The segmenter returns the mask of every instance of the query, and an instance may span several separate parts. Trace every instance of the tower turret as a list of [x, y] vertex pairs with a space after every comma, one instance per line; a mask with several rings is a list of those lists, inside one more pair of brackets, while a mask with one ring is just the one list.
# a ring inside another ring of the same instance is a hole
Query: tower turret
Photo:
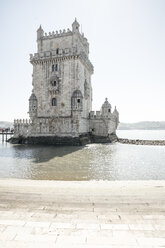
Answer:
[[41, 26], [41, 24], [37, 31], [37, 40], [41, 39], [44, 35], [44, 31]]
[[75, 20], [72, 25], [72, 29], [73, 33], [79, 32], [79, 25], [80, 27], [79, 22], [78, 24], [76, 17]]
[[32, 118], [37, 116], [37, 100], [36, 96], [32, 91], [32, 93], [29, 99], [29, 117]]
[[115, 108], [113, 112], [113, 115], [116, 117], [116, 121], [117, 125], [115, 126], [118, 126], [119, 122], [119, 112], [117, 110], [116, 105]]
[[101, 113], [103, 117], [110, 117], [111, 113], [111, 104], [109, 103], [107, 98], [106, 97], [104, 104], [103, 104], [101, 109]]

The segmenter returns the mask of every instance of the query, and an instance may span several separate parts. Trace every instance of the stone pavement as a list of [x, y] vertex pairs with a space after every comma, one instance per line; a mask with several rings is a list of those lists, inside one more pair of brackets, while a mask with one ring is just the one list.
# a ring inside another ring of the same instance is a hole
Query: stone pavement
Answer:
[[165, 181], [121, 181], [107, 182], [103, 181], [95, 182], [73, 182], [51, 181], [41, 181], [10, 179], [0, 179], [0, 248], [34, 248], [64, 248], [66, 247], [79, 248], [148, 248], [165, 247]]

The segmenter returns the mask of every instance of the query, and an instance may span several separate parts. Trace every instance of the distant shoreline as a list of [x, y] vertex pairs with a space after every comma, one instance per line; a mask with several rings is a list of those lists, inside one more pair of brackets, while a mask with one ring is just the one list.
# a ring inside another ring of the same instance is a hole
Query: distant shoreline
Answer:
[[118, 130], [165, 130], [165, 121], [141, 121], [143, 122], [129, 123], [120, 123], [118, 127]]
[[[119, 125], [117, 130], [151, 130], [149, 131], [154, 130], [165, 130], [165, 121], [141, 121], [143, 122], [129, 123], [125, 123], [121, 122]], [[13, 128], [13, 122], [4, 121], [0, 121], [0, 128]]]
[[165, 146], [165, 140], [148, 140], [134, 139], [118, 138], [118, 142], [123, 144], [127, 144], [140, 145], [148, 145], [161, 146]]
[[156, 128], [158, 129], [154, 128], [119, 128], [116, 130], [130, 130], [128, 131], [132, 130], [130, 131], [137, 130], [143, 130], [145, 131], [150, 130], [148, 131], [159, 130], [157, 131], [161, 130], [159, 131], [165, 130], [165, 128], [160, 129]]

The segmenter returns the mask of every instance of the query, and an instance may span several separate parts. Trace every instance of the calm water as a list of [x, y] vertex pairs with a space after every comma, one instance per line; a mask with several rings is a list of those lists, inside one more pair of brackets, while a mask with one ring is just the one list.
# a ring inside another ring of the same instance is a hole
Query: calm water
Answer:
[[[165, 147], [161, 146], [139, 146], [114, 143], [116, 144], [93, 144], [82, 147], [64, 147], [42, 146], [13, 145], [6, 143], [0, 143], [0, 178], [17, 178], [63, 180], [134, 180], [143, 179], [147, 180], [154, 179], [165, 179]], [[165, 131], [127, 131], [118, 131], [118, 136], [126, 138], [165, 139]]]
[[118, 137], [123, 138], [138, 139], [155, 140], [165, 140], [165, 130], [118, 130], [117, 133]]

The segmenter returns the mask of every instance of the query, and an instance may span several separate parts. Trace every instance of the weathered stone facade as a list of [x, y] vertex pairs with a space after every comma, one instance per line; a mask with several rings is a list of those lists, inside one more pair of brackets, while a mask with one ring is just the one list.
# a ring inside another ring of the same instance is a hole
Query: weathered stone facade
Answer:
[[96, 111], [96, 116], [92, 108], [92, 95], [91, 76], [93, 73], [93, 66], [88, 58], [89, 52], [89, 44], [86, 38], [79, 31], [79, 24], [75, 18], [75, 20], [72, 25], [72, 31], [68, 29], [62, 31], [45, 34], [41, 26], [37, 31], [37, 38], [38, 52], [33, 55], [30, 55], [30, 61], [33, 66], [32, 84], [33, 88], [32, 93], [29, 99], [29, 114], [30, 120], [14, 120], [14, 139], [21, 138], [29, 140], [29, 137], [58, 137], [65, 138], [67, 137], [76, 138], [86, 134], [87, 136], [91, 135], [105, 137], [115, 132], [119, 121], [119, 115], [116, 109], [111, 114], [111, 106], [106, 99], [100, 111]]

